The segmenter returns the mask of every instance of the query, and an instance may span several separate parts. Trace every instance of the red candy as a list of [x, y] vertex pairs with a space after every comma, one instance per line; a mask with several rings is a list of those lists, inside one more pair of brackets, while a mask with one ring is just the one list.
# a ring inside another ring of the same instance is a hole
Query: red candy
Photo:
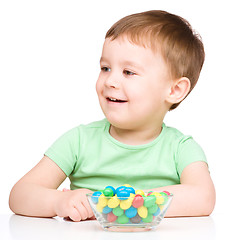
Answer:
[[115, 215], [111, 212], [109, 214], [108, 212], [107, 218], [108, 222], [113, 222], [117, 220], [117, 216]]
[[143, 197], [139, 194], [136, 194], [133, 200], [132, 205], [133, 207], [138, 208], [142, 206], [143, 206], [144, 201]]
[[169, 196], [170, 196], [170, 192], [166, 191], [162, 191], [165, 193]]

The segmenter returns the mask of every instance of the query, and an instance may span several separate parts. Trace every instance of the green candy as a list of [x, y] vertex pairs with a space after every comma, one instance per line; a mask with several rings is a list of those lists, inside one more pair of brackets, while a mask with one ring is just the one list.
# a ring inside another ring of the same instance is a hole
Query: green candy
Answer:
[[148, 208], [155, 204], [156, 200], [156, 196], [154, 195], [150, 195], [146, 197], [144, 197], [144, 204], [143, 205]]
[[152, 214], [148, 214], [146, 218], [142, 218], [142, 221], [146, 223], [149, 223], [153, 221], [153, 215]]
[[124, 214], [122, 215], [117, 218], [117, 222], [120, 224], [125, 224], [129, 222], [129, 218], [125, 215]]
[[158, 209], [158, 205], [157, 204], [153, 204], [152, 206], [148, 208], [148, 213], [152, 214], [156, 213]]
[[103, 191], [104, 196], [108, 197], [112, 197], [114, 194], [113, 190], [110, 188], [105, 188]]
[[160, 192], [161, 196], [163, 196], [164, 200], [163, 204], [160, 205], [162, 205], [166, 204], [168, 200], [168, 195], [166, 193], [162, 192]]
[[114, 208], [112, 211], [115, 216], [119, 216], [118, 217], [123, 215], [124, 214], [124, 210], [122, 209], [118, 206], [119, 207]]

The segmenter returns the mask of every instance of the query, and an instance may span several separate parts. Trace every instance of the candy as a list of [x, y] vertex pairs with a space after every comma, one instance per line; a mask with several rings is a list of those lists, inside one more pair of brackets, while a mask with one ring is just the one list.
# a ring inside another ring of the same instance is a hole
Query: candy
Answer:
[[117, 220], [117, 216], [112, 213], [114, 212], [110, 212], [109, 214], [108, 212], [107, 219], [109, 222], [113, 222]]
[[117, 207], [112, 210], [112, 211], [115, 216], [120, 216], [124, 214], [124, 210], [119, 207]]
[[107, 206], [108, 200], [103, 194], [101, 194], [98, 199], [98, 204], [103, 207]]
[[123, 186], [119, 186], [121, 187], [116, 188], [116, 194], [118, 194], [118, 192], [125, 189], [127, 187]]
[[116, 193], [116, 191], [114, 187], [112, 186], [109, 186], [105, 187], [106, 188], [104, 189], [109, 188], [113, 190], [113, 195], [117, 194]]
[[103, 207], [99, 204], [98, 205], [97, 203], [96, 208], [98, 212], [102, 212], [103, 211]]
[[169, 196], [170, 196], [170, 193], [167, 191], [162, 191], [165, 193]]
[[146, 223], [152, 222], [153, 218], [153, 215], [152, 214], [148, 214], [146, 218], [142, 218], [142, 221]]
[[131, 207], [132, 203], [132, 200], [129, 198], [125, 200], [121, 200], [120, 205], [120, 207], [124, 210], [125, 210]]
[[107, 214], [111, 212], [112, 210], [113, 209], [107, 206], [105, 206], [102, 211], [102, 213]]
[[104, 220], [112, 223], [116, 222], [119, 224], [137, 224], [142, 222], [147, 223], [152, 222], [154, 218], [159, 215], [163, 218], [163, 209], [167, 208], [167, 205], [165, 205], [169, 199], [170, 193], [166, 191], [160, 192], [161, 193], [151, 191], [145, 194], [143, 190], [135, 190], [130, 184], [125, 184], [115, 189], [113, 186], [106, 186], [103, 190], [97, 191], [93, 193], [91, 199], [92, 203], [96, 205], [96, 209]]
[[161, 196], [161, 194], [157, 192], [153, 192], [149, 195], [160, 196]]
[[126, 187], [125, 191], [129, 192], [133, 194], [135, 194], [135, 190], [131, 187]]
[[117, 222], [120, 224], [125, 224], [129, 222], [129, 218], [125, 215], [124, 214], [122, 215], [117, 218]]
[[149, 207], [153, 205], [156, 201], [156, 196], [152, 195], [150, 195], [145, 198], [144, 199], [144, 206], [148, 208]]
[[168, 199], [168, 195], [164, 192], [161, 192], [160, 195], [164, 198], [164, 202], [160, 204], [164, 204], [167, 203]]
[[108, 206], [111, 208], [115, 208], [120, 204], [120, 200], [116, 197], [118, 196], [114, 196], [108, 200]]
[[93, 202], [93, 203], [97, 204], [98, 202], [98, 200], [99, 196], [103, 193], [99, 191], [97, 191], [93, 193], [91, 198]]
[[160, 194], [156, 196], [156, 203], [159, 205], [163, 204], [165, 200], [164, 201], [164, 197]]
[[148, 209], [144, 206], [142, 206], [138, 208], [138, 215], [143, 218], [146, 218], [148, 214]]
[[141, 221], [141, 217], [137, 214], [135, 217], [131, 218], [130, 219], [131, 223], [140, 223]]
[[137, 214], [137, 209], [132, 206], [131, 207], [126, 210], [125, 209], [125, 214], [128, 218], [132, 218], [136, 216]]
[[104, 196], [108, 197], [112, 197], [114, 194], [113, 190], [110, 188], [105, 188], [103, 191]]
[[143, 196], [144, 195], [145, 195], [144, 191], [142, 190], [136, 190], [135, 192], [136, 196], [138, 194]]
[[129, 184], [125, 184], [122, 186], [129, 187], [133, 187]]
[[154, 216], [158, 216], [160, 214], [161, 210], [158, 206], [158, 208], [157, 211], [152, 215]]
[[125, 200], [129, 198], [130, 194], [130, 192], [125, 190], [125, 189], [118, 191], [117, 194], [118, 199], [123, 200]]
[[133, 207], [138, 208], [142, 206], [143, 206], [144, 201], [143, 197], [139, 194], [136, 194], [133, 200], [132, 205]]
[[158, 208], [159, 208], [157, 204], [154, 204], [148, 208], [148, 213], [153, 214], [155, 214], [157, 212]]

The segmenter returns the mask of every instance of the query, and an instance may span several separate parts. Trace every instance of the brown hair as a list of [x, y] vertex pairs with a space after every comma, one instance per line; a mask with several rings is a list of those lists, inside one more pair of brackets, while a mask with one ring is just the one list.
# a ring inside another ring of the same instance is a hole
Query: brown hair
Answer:
[[[200, 35], [194, 31], [188, 21], [179, 16], [164, 11], [156, 10], [144, 12], [130, 15], [123, 18], [114, 24], [107, 32], [105, 38], [110, 38], [113, 40], [120, 36], [125, 35], [134, 43], [142, 46], [151, 48], [154, 51], [160, 51], [169, 68], [172, 78], [177, 79], [183, 77], [187, 77], [190, 81], [191, 85], [189, 94], [196, 84], [205, 59], [205, 54], [203, 44]], [[176, 108], [180, 103], [176, 103], [171, 106], [170, 110]]]

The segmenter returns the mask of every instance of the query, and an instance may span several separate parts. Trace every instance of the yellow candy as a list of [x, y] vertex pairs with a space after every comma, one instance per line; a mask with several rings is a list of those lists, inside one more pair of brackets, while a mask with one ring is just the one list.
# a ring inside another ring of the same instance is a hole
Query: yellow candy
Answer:
[[162, 195], [158, 193], [158, 195], [156, 195], [156, 203], [159, 205], [164, 203], [164, 199]]
[[96, 208], [98, 212], [102, 212], [104, 207], [102, 207], [99, 203], [98, 205], [97, 203]]
[[135, 196], [135, 194], [131, 193], [130, 192], [130, 197], [129, 197], [131, 200], [132, 202]]
[[137, 211], [138, 211], [138, 215], [143, 218], [146, 218], [148, 214], [148, 209], [144, 206], [140, 206], [142, 207], [139, 207]]
[[108, 203], [108, 207], [112, 208], [116, 208], [120, 203], [120, 200], [116, 197], [118, 196], [114, 196], [110, 199], [109, 199]]
[[101, 194], [98, 199], [98, 204], [102, 207], [103, 207], [107, 206], [108, 200], [103, 194]]
[[129, 198], [125, 200], [121, 200], [120, 205], [121, 209], [125, 210], [131, 207], [132, 203], [132, 199], [130, 196]]
[[161, 211], [165, 208], [163, 207], [165, 206], [161, 205], [159, 207]]
[[121, 186], [129, 187], [133, 187], [132, 186], [128, 184], [125, 184]]
[[136, 189], [135, 194], [145, 195], [144, 191], [142, 190], [137, 190]]
[[153, 192], [152, 194], [151, 192], [151, 195], [155, 195], [157, 198], [157, 196], [161, 196], [161, 194], [157, 192]]

